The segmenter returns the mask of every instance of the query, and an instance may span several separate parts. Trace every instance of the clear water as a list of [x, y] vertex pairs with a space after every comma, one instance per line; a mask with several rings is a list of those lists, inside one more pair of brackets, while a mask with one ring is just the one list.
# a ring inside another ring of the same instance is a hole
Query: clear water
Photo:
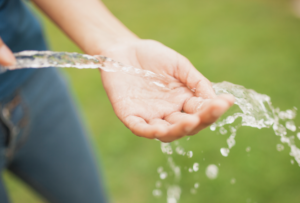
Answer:
[[0, 73], [7, 71], [20, 69], [31, 68], [46, 68], [50, 67], [65, 68], [90, 69], [101, 69], [107, 72], [119, 72], [133, 75], [142, 77], [149, 81], [154, 86], [161, 89], [166, 90], [171, 89], [167, 86], [171, 81], [171, 79], [154, 73], [150, 71], [137, 68], [130, 66], [125, 65], [110, 58], [101, 55], [97, 55], [93, 56], [85, 54], [63, 52], [43, 51], [22, 51], [14, 54], [16, 58], [16, 64], [12, 66], [0, 66]]
[[[293, 120], [296, 116], [296, 108], [282, 111], [278, 108], [273, 107], [270, 97], [266, 95], [257, 93], [253, 90], [247, 89], [245, 87], [227, 82], [222, 82], [220, 83], [214, 83], [213, 86], [216, 94], [232, 94], [235, 98], [235, 104], [232, 108], [229, 114], [225, 115], [219, 120], [210, 126], [210, 130], [218, 132], [223, 135], [228, 135], [227, 146], [223, 146], [220, 150], [220, 153], [225, 157], [230, 156], [230, 151], [236, 144], [237, 130], [243, 126], [248, 126], [259, 129], [264, 128], [272, 128], [275, 135], [279, 136], [281, 142], [275, 146], [278, 151], [281, 151], [288, 147], [292, 158], [290, 162], [292, 164], [297, 163], [300, 167], [300, 150], [295, 144], [294, 139], [300, 139], [300, 132], [297, 132], [300, 128], [296, 126]], [[193, 151], [188, 151], [183, 148], [180, 143], [182, 141], [177, 141], [173, 144], [169, 143], [161, 143], [164, 149], [169, 149], [167, 150], [161, 150], [169, 159], [172, 158], [173, 148], [175, 148], [174, 152], [181, 156], [188, 156], [185, 158], [189, 158], [188, 154], [193, 155]], [[211, 164], [206, 167], [205, 174], [209, 179], [216, 179], [218, 176], [219, 169], [217, 165]], [[169, 176], [169, 182], [165, 183], [167, 190], [172, 190], [175, 184], [180, 189], [180, 180], [177, 178], [171, 181]], [[170, 202], [169, 198], [175, 203], [179, 203], [179, 197], [175, 200], [168, 192], [164, 195], [167, 196], [167, 202]], [[195, 169], [197, 170], [193, 170], [194, 166], [187, 169], [189, 173], [194, 173], [198, 171], [200, 166], [197, 162]], [[195, 194], [198, 187], [191, 186], [190, 194]], [[229, 183], [236, 184], [236, 178], [232, 178]], [[177, 166], [175, 165], [180, 172], [185, 167]], [[244, 150], [249, 153], [252, 147], [248, 147]], [[164, 191], [161, 191], [161, 196], [163, 195]], [[179, 178], [180, 174], [176, 174]], [[176, 163], [173, 163], [173, 168]]]
[[[227, 145], [220, 148], [220, 153], [225, 157], [230, 156], [230, 151], [236, 144], [235, 140], [237, 129], [243, 126], [248, 126], [259, 129], [264, 128], [272, 128], [275, 135], [280, 136], [281, 143], [276, 146], [277, 151], [281, 151], [285, 148], [289, 148], [291, 157], [291, 164], [297, 163], [300, 167], [300, 150], [295, 144], [294, 139], [300, 139], [300, 132], [296, 132], [298, 129], [293, 121], [296, 115], [296, 108], [288, 110], [282, 111], [278, 108], [273, 107], [269, 96], [255, 92], [242, 86], [233, 84], [228, 82], [223, 82], [212, 84], [216, 94], [232, 94], [235, 98], [235, 104], [230, 114], [210, 126], [211, 131], [217, 131], [223, 135], [228, 134]], [[145, 78], [152, 84], [159, 88], [163, 88], [168, 91], [168, 83], [171, 82], [162, 75], [158, 75], [150, 71], [140, 69], [125, 65], [104, 56], [92, 56], [83, 54], [62, 52], [40, 51], [23, 51], [15, 54], [17, 62], [14, 66], [6, 67], [0, 66], [0, 73], [11, 70], [26, 68], [39, 68], [54, 67], [65, 68], [72, 67], [82, 69], [90, 68], [95, 69], [100, 69], [110, 72], [121, 72], [127, 74], [131, 74]], [[168, 168], [158, 167], [157, 171], [159, 179], [156, 183], [153, 191], [153, 195], [158, 198], [163, 196], [167, 196], [167, 203], [178, 203], [182, 192], [180, 185], [181, 173], [184, 168], [176, 164], [172, 156], [175, 153], [188, 159], [192, 158], [194, 155], [192, 151], [186, 150], [180, 145], [180, 141], [175, 141], [173, 145], [169, 143], [161, 143], [161, 152], [167, 156], [167, 162]], [[206, 167], [205, 174], [210, 179], [214, 179], [218, 177], [219, 169], [217, 165], [212, 164]], [[198, 172], [200, 165], [196, 161], [191, 167], [186, 169], [190, 174]], [[191, 194], [195, 194], [200, 186], [199, 182], [195, 182], [190, 189]], [[237, 182], [233, 177], [229, 183], [234, 184]], [[250, 152], [252, 147], [247, 147], [245, 152]]]

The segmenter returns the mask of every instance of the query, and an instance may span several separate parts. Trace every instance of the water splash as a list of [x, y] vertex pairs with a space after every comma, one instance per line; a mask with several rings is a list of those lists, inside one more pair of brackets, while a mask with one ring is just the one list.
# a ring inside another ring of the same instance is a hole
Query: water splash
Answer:
[[[212, 84], [216, 94], [232, 94], [235, 98], [235, 106], [237, 107], [232, 115], [227, 116], [225, 119], [218, 121], [212, 125], [211, 125], [210, 129], [214, 131], [218, 128], [224, 128], [225, 125], [229, 125], [230, 130], [231, 134], [227, 140], [229, 151], [227, 149], [226, 151], [221, 149], [221, 153], [223, 156], [227, 156], [231, 148], [236, 144], [235, 139], [237, 129], [243, 126], [248, 126], [260, 129], [263, 128], [268, 128], [272, 127], [274, 131], [275, 135], [280, 136], [280, 141], [284, 144], [288, 145], [290, 149], [290, 154], [300, 166], [300, 149], [295, 145], [294, 140], [294, 136], [287, 136], [287, 130], [295, 132], [297, 128], [293, 120], [296, 116], [296, 108], [290, 110], [282, 111], [278, 108], [273, 107], [269, 96], [255, 92], [254, 90], [248, 89], [242, 86], [233, 84], [228, 82]], [[241, 118], [241, 122], [235, 126], [231, 125], [239, 118]], [[279, 144], [276, 149], [280, 151], [284, 149], [283, 145]]]
[[150, 71], [141, 69], [126, 65], [107, 57], [101, 55], [97, 55], [93, 56], [85, 54], [63, 52], [43, 51], [21, 51], [23, 52], [13, 53], [16, 59], [16, 63], [11, 66], [0, 66], [0, 73], [7, 71], [14, 70], [30, 68], [46, 68], [50, 67], [65, 68], [90, 69], [101, 69], [107, 72], [117, 72], [134, 75], [148, 79], [150, 83], [161, 89], [162, 88], [166, 90], [171, 89], [167, 85], [173, 80], [171, 79], [159, 74], [156, 74]]
[[[294, 141], [295, 137], [300, 140], [300, 131], [296, 132], [300, 127], [297, 128], [293, 120], [296, 116], [296, 108], [282, 111], [278, 108], [273, 107], [270, 97], [266, 95], [257, 93], [253, 90], [247, 89], [245, 87], [227, 82], [222, 82], [220, 83], [214, 83], [213, 86], [216, 94], [232, 94], [235, 98], [235, 104], [228, 113], [210, 127], [211, 130], [219, 132], [223, 137], [228, 133], [227, 146], [220, 149], [221, 154], [225, 157], [230, 156], [230, 150], [237, 144], [235, 139], [237, 135], [237, 130], [243, 126], [248, 126], [259, 129], [264, 128], [269, 128], [273, 129], [275, 135], [279, 136], [281, 143], [274, 146], [279, 152], [289, 147], [290, 155], [294, 158], [289, 162], [292, 164], [297, 163], [300, 167], [300, 150], [296, 145]], [[206, 169], [205, 174], [209, 179], [213, 179], [217, 178], [219, 169], [216, 165], [209, 165]], [[184, 151], [182, 147], [177, 143], [176, 148], [177, 153], [182, 155]], [[197, 192], [194, 186], [190, 190], [191, 195]], [[251, 150], [251, 147], [249, 146], [244, 150], [249, 154]], [[232, 178], [229, 183], [236, 184], [236, 178]], [[187, 169], [190, 174], [194, 172], [193, 167]], [[172, 156], [172, 154], [168, 154], [166, 150], [162, 152], [168, 156]], [[292, 133], [296, 136], [289, 136], [288, 133]], [[192, 157], [199, 158], [196, 154]], [[187, 151], [187, 156], [191, 151]], [[165, 145], [162, 142], [161, 146]], [[172, 147], [169, 143], [168, 146]]]

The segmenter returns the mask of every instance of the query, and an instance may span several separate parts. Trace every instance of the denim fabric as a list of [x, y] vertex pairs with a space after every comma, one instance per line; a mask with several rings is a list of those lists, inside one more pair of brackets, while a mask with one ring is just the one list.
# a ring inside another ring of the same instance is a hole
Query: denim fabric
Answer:
[[[70, 97], [64, 81], [54, 68], [37, 70], [13, 96], [0, 100], [0, 171], [8, 169], [43, 196], [51, 203], [103, 203], [107, 202], [97, 167], [85, 131], [82, 126]], [[5, 203], [9, 202], [2, 179], [0, 177], [0, 202]]]
[[[35, 16], [31, 12], [29, 8], [28, 9], [23, 0], [0, 0], [0, 36], [6, 45], [14, 52], [19, 52], [25, 50], [45, 50], [47, 49], [46, 45], [40, 24]], [[24, 69], [22, 70], [10, 71], [0, 74], [0, 99], [4, 98], [11, 94], [19, 87], [34, 73], [35, 69]]]

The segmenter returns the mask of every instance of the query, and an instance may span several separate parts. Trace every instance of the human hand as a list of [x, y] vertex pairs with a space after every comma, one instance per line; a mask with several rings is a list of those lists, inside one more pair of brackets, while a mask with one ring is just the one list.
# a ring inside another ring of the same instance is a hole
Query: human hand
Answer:
[[15, 58], [13, 54], [9, 48], [5, 45], [1, 38], [0, 39], [0, 65], [6, 66], [13, 65], [15, 62]]
[[133, 40], [123, 44], [118, 44], [105, 50], [100, 54], [110, 57], [127, 65], [129, 65], [163, 75], [172, 82], [168, 85], [171, 90], [166, 91], [150, 85], [148, 81], [143, 78], [123, 73], [112, 73], [101, 71], [102, 81], [105, 89], [115, 112], [119, 119], [136, 135], [152, 139], [156, 138], [164, 142], [170, 142], [186, 135], [192, 135], [197, 133], [217, 120], [234, 102], [234, 98], [230, 95], [226, 95], [216, 96], [210, 82], [194, 68], [192, 64], [184, 57], [173, 50], [165, 46], [158, 42], [150, 40]]

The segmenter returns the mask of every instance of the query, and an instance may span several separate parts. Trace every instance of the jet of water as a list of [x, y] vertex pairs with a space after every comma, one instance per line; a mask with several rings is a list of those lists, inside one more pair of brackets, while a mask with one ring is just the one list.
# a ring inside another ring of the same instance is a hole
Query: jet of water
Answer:
[[46, 68], [50, 67], [63, 68], [91, 69], [101, 69], [107, 72], [118, 72], [138, 76], [147, 79], [153, 84], [159, 88], [165, 89], [169, 89], [167, 84], [171, 82], [171, 79], [167, 78], [162, 75], [153, 73], [153, 72], [125, 65], [119, 62], [107, 57], [101, 55], [97, 55], [93, 56], [85, 54], [63, 52], [43, 51], [21, 51], [23, 52], [13, 53], [16, 59], [16, 63], [11, 66], [0, 66], [0, 73], [7, 71], [22, 69], [33, 68]]

